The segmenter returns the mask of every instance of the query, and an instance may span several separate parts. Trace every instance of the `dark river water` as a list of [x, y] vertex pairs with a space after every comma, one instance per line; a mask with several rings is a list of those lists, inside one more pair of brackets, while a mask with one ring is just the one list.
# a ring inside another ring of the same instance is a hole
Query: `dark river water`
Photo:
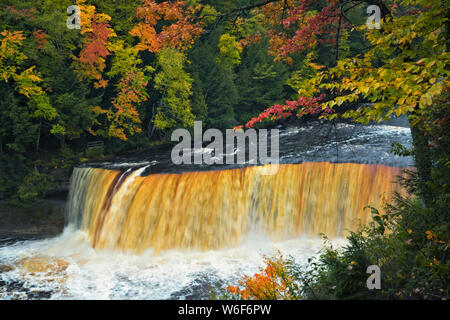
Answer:
[[[288, 163], [293, 164], [308, 161], [348, 162], [368, 164], [383, 164], [393, 166], [404, 167], [413, 165], [412, 157], [400, 157], [390, 153], [392, 143], [397, 142], [407, 147], [411, 147], [411, 134], [406, 117], [399, 117], [387, 122], [365, 125], [348, 122], [338, 122], [334, 123], [322, 121], [315, 121], [300, 125], [280, 129], [279, 142], [280, 163]], [[175, 173], [189, 171], [195, 171], [229, 169], [249, 165], [247, 157], [246, 164], [241, 165], [233, 164], [214, 165], [200, 164], [173, 164], [171, 160], [171, 147], [161, 146], [122, 157], [118, 157], [112, 161], [101, 161], [84, 165], [87, 166], [100, 167], [114, 169], [148, 166], [143, 175], [155, 173]]]

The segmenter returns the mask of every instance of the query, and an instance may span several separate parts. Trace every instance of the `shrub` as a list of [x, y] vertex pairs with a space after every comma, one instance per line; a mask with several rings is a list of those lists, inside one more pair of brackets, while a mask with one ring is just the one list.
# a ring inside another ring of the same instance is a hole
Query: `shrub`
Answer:
[[37, 202], [46, 195], [46, 193], [54, 187], [53, 182], [53, 178], [51, 175], [39, 173], [38, 171], [33, 171], [25, 177], [22, 183], [18, 188], [16, 193], [11, 200], [12, 204], [19, 206], [26, 207], [31, 207], [33, 203]]

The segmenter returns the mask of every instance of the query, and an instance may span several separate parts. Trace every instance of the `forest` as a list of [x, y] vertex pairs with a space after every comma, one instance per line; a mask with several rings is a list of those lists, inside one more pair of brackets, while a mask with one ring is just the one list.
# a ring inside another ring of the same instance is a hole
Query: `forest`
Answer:
[[[171, 132], [179, 128], [193, 129], [194, 121], [203, 121], [203, 128], [231, 129], [266, 128], [314, 119], [329, 121], [340, 119], [366, 124], [383, 121], [395, 116], [407, 116], [413, 140], [413, 149], [393, 144], [392, 153], [413, 156], [416, 169], [402, 182], [410, 191], [411, 197], [398, 197], [385, 207], [387, 214], [380, 214], [374, 207], [372, 224], [350, 235], [348, 247], [342, 252], [330, 247], [305, 273], [286, 257], [268, 257], [260, 274], [243, 279], [240, 287], [231, 286], [216, 295], [229, 299], [377, 298], [445, 299], [449, 297], [449, 166], [449, 68], [450, 0], [197, 0], [175, 1], [135, 0], [1, 0], [0, 10], [0, 199], [7, 199], [11, 205], [29, 208], [70, 179], [73, 168], [83, 163], [170, 143]], [[358, 268], [380, 261], [386, 266], [386, 290], [365, 292], [359, 283], [365, 283], [365, 275], [355, 276]], [[368, 5], [377, 7], [368, 12]]]
[[[61, 180], [67, 179], [72, 166], [104, 154], [115, 154], [170, 141], [170, 133], [177, 128], [191, 128], [194, 120], [204, 121], [204, 128], [225, 129], [247, 124], [250, 128], [257, 122], [271, 123], [266, 118], [287, 119], [304, 106], [304, 116], [321, 114], [317, 98], [323, 94], [310, 91], [305, 95], [298, 92], [314, 85], [305, 83], [323, 68], [333, 67], [337, 60], [357, 55], [370, 45], [369, 41], [346, 20], [351, 18], [356, 26], [368, 19], [363, 6], [345, 7], [345, 18], [341, 19], [342, 27], [337, 36], [334, 26], [336, 18], [327, 17], [329, 10], [338, 10], [334, 3], [311, 2], [299, 7], [294, 2], [259, 4], [255, 7], [253, 2], [238, 4], [234, 1], [173, 2], [133, 1], [79, 1], [74, 4], [80, 7], [80, 29], [66, 26], [77, 21], [66, 12], [73, 1], [7, 1], [1, 3], [2, 54], [1, 58], [2, 128], [0, 141], [2, 194], [18, 205], [30, 206]], [[293, 26], [302, 26], [300, 31], [289, 30], [281, 23], [294, 8], [316, 14], [307, 22], [295, 21], [295, 12], [290, 13]], [[104, 148], [87, 149], [87, 144], [93, 141], [104, 141]], [[336, 36], [339, 54], [334, 53]], [[149, 8], [156, 10], [151, 14], [146, 13]], [[292, 45], [300, 37], [302, 41]], [[285, 29], [286, 33], [276, 33]]]

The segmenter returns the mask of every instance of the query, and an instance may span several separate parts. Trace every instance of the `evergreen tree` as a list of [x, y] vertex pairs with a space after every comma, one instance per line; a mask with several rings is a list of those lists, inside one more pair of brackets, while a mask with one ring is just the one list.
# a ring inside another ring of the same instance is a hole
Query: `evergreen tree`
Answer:
[[204, 37], [203, 41], [199, 42], [197, 46], [190, 51], [191, 69], [193, 73], [197, 73], [200, 80], [204, 87], [204, 97], [207, 107], [208, 120], [206, 126], [209, 127], [223, 129], [232, 128], [234, 121], [234, 106], [237, 102], [238, 96], [238, 92], [234, 82], [236, 76], [231, 65], [227, 64], [223, 64], [219, 65], [217, 60], [218, 50], [218, 43], [221, 31], [220, 27]]
[[273, 62], [273, 58], [267, 54], [267, 42], [266, 41], [249, 46], [244, 52], [242, 62], [237, 73], [237, 78], [236, 82], [239, 92], [239, 97], [234, 109], [237, 118], [240, 123], [245, 123], [252, 117], [265, 109], [274, 103], [283, 101], [287, 95], [284, 85], [288, 77], [288, 68], [285, 64]]
[[192, 112], [197, 120], [204, 122], [207, 120], [208, 110], [205, 98], [203, 84], [201, 80], [197, 71], [192, 74], [193, 81], [192, 90], [192, 98], [191, 100]]

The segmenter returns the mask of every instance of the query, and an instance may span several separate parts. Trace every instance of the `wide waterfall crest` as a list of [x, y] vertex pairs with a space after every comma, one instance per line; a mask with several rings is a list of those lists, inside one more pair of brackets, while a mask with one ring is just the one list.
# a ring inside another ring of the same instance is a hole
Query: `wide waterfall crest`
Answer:
[[389, 200], [395, 192], [404, 192], [394, 181], [401, 172], [400, 168], [381, 165], [346, 163], [306, 162], [299, 164], [281, 164], [278, 174], [271, 176], [261, 175], [257, 166], [235, 169], [200, 172], [186, 172], [179, 174], [154, 174], [143, 177], [139, 176], [146, 168], [123, 171], [94, 168], [75, 168], [72, 178], [68, 209], [68, 223], [71, 227], [86, 231], [94, 248], [99, 249], [105, 248], [139, 252], [151, 248], [157, 251], [172, 249], [215, 249], [239, 245], [250, 232], [260, 232], [280, 241], [301, 235], [316, 236], [322, 232], [331, 237], [342, 237], [350, 230], [354, 230], [358, 223], [366, 224], [370, 219], [370, 210], [365, 208], [368, 204], [380, 208], [384, 199]]

